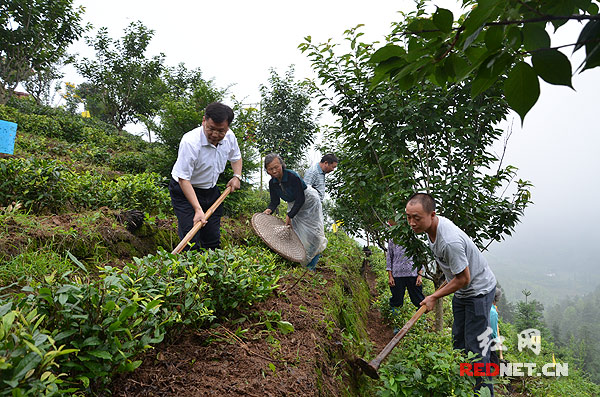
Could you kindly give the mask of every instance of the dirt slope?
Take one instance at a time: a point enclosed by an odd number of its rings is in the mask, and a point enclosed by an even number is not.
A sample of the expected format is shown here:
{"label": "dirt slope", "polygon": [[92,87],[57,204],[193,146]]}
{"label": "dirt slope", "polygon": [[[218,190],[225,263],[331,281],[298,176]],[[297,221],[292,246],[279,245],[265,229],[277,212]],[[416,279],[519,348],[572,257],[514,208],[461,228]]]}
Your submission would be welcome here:
{"label": "dirt slope", "polygon": [[[225,324],[211,330],[188,331],[148,352],[143,358],[143,364],[133,373],[124,375],[114,381],[113,392],[115,396],[302,396],[341,395],[344,387],[352,384],[352,377],[345,374],[356,371],[349,362],[354,358],[346,355],[342,348],[341,334],[329,321],[323,310],[323,279],[330,282],[335,275],[331,270],[323,269],[317,276],[308,272],[295,287],[291,288],[301,274],[284,279],[277,295],[251,309],[253,313],[266,313],[281,312],[281,319],[294,325],[294,332],[285,335],[277,331],[268,331],[263,321],[257,321],[256,314],[247,313],[249,319],[239,324]],[[377,351],[385,345],[393,335],[391,329],[383,324],[377,310],[368,314],[370,332]],[[239,337],[234,334],[238,327],[249,331]]]}

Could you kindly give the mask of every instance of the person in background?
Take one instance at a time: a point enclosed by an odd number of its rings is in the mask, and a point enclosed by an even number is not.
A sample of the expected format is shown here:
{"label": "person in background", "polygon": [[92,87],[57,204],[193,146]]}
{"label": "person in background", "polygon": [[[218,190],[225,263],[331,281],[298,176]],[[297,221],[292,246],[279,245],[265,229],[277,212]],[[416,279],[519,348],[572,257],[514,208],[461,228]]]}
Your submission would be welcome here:
{"label": "person in background", "polygon": [[265,156],[264,165],[268,174],[272,177],[269,182],[270,204],[264,213],[269,215],[276,211],[281,199],[289,203],[285,224],[291,225],[305,248],[308,262],[307,268],[314,271],[321,252],[327,247],[327,240],[324,234],[322,207],[316,190],[306,184],[300,176],[294,171],[286,169],[283,159],[277,153],[270,153]]}
{"label": "person in background", "polygon": [[[392,295],[389,301],[392,311],[403,306],[405,291],[407,289],[412,303],[416,308],[420,308],[420,303],[425,299],[422,288],[422,269],[415,268],[412,258],[407,255],[404,247],[396,244],[389,238],[386,256],[386,269],[388,273],[388,282]],[[393,220],[388,222],[392,226],[396,224]]]}
{"label": "person in background", "polygon": [[[452,330],[454,348],[475,353],[484,365],[490,362],[490,348],[483,355],[483,347],[479,344],[478,336],[482,335],[488,330],[490,312],[496,286],[496,279],[485,258],[470,237],[447,218],[435,214],[435,201],[431,195],[424,193],[417,193],[409,198],[405,210],[408,223],[416,234],[426,233],[430,247],[438,267],[442,270],[448,283],[427,297],[420,304],[426,307],[427,312],[432,311],[438,299],[453,293],[452,304],[454,320]],[[494,395],[492,383],[483,384],[483,379],[477,378],[475,390],[479,390],[483,385],[488,388],[492,396]]]}
{"label": "person in background", "polygon": [[229,127],[234,117],[232,109],[228,106],[214,101],[206,107],[201,126],[188,132],[182,137],[179,147],[178,156],[171,173],[172,178],[169,185],[172,205],[178,220],[178,238],[183,239],[196,223],[201,222],[205,224],[191,240],[194,249],[211,249],[220,248],[220,222],[223,212],[223,204],[219,206],[207,221],[205,213],[220,196],[220,192],[216,184],[219,176],[225,169],[227,161],[231,162],[234,174],[227,184],[232,192],[240,188],[242,168],[242,158],[236,137]]}
{"label": "person in background", "polygon": [[315,164],[306,170],[303,178],[306,184],[311,186],[317,190],[321,202],[323,202],[325,195],[325,175],[333,171],[338,166],[338,160],[336,156],[330,153],[323,156],[320,162]]}
{"label": "person in background", "polygon": [[[496,342],[495,346],[501,349],[501,345],[498,343],[499,329],[498,319],[497,304],[502,294],[502,292],[498,287],[495,292],[495,293],[490,312],[490,326],[492,330],[492,339]],[[494,363],[499,365],[500,362],[498,354],[495,350],[491,350],[490,355],[490,362]]]}

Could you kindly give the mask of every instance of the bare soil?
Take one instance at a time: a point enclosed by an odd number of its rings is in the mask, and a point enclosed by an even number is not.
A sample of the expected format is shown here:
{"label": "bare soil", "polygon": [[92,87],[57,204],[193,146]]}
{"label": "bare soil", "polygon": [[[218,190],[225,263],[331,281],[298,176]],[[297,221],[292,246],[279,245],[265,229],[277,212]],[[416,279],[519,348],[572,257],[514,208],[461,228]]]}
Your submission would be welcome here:
{"label": "bare soil", "polygon": [[[256,305],[246,314],[249,319],[239,324],[229,323],[210,329],[183,331],[180,335],[148,352],[142,357],[144,363],[133,373],[125,374],[114,380],[112,390],[114,396],[331,396],[343,395],[340,382],[351,385],[353,381],[345,372],[357,374],[353,365],[354,357],[349,357],[342,349],[341,335],[337,329],[328,328],[323,308],[323,292],[325,287],[315,286],[313,280],[314,274],[307,272],[297,285],[292,288],[300,276],[290,276],[282,280],[279,292],[266,301]],[[392,330],[384,324],[378,311],[372,309],[368,315],[370,335],[375,351],[381,349],[393,336]],[[282,312],[282,319],[294,325],[294,332],[284,335],[277,331],[268,331],[251,313]],[[332,280],[334,273],[327,269],[320,269],[319,273],[326,280]],[[374,276],[369,268],[366,272],[373,288]],[[242,335],[235,335],[237,328],[249,330]]]}

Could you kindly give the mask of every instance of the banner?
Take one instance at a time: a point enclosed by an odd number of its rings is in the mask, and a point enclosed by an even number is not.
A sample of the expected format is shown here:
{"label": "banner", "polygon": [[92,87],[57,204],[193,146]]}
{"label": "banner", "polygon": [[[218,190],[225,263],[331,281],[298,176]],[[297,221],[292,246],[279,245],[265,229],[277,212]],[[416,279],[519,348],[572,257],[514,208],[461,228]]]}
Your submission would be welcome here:
{"label": "banner", "polygon": [[0,153],[13,154],[17,127],[16,123],[0,120]]}

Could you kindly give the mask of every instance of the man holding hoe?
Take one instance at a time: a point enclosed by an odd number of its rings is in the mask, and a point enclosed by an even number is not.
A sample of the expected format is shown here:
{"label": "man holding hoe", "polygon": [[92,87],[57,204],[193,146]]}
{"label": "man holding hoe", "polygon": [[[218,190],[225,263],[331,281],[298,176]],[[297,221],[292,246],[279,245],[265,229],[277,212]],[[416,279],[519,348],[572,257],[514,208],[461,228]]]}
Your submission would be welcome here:
{"label": "man holding hoe", "polygon": [[[490,310],[496,287],[496,279],[489,267],[485,258],[471,239],[449,219],[436,215],[435,201],[431,195],[423,193],[415,193],[408,201],[406,207],[406,215],[408,223],[415,233],[427,233],[428,241],[436,262],[444,274],[447,281],[446,285],[424,299],[420,304],[426,307],[427,313],[433,309],[437,300],[447,295],[454,293],[452,302],[454,321],[452,329],[453,343],[454,348],[472,352],[481,357],[480,363],[490,363],[490,353],[489,348],[485,355],[477,337],[485,332],[489,325]],[[479,377],[475,390],[480,390],[482,385]],[[485,384],[489,389],[493,397],[493,385]]]}
{"label": "man holding hoe", "polygon": [[214,249],[220,247],[220,221],[223,211],[222,203],[207,221],[205,213],[221,194],[216,184],[219,176],[225,169],[227,161],[231,162],[234,174],[232,179],[227,184],[232,192],[240,188],[242,167],[242,158],[236,137],[229,127],[234,117],[233,111],[229,106],[216,102],[207,105],[201,126],[186,133],[182,138],[179,146],[178,157],[172,171],[172,177],[169,187],[173,208],[178,220],[178,235],[182,240],[197,222],[201,222],[206,225],[189,241],[194,243],[193,249]]}

